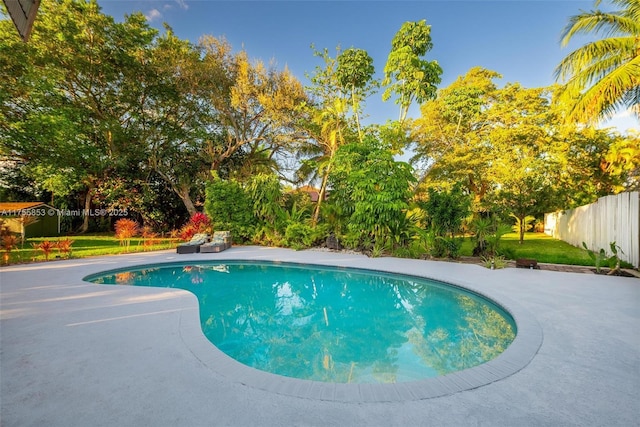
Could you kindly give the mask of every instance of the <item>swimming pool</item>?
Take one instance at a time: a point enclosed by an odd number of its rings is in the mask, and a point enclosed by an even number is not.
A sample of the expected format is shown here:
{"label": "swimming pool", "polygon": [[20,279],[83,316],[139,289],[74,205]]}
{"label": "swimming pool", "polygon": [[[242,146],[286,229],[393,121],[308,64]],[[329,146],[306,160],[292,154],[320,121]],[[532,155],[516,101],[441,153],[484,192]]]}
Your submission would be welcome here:
{"label": "swimming pool", "polygon": [[178,288],[193,292],[199,299],[201,327],[206,337],[219,349],[237,361],[260,370],[284,376],[333,383],[400,383],[438,377],[484,364],[498,357],[516,338],[516,323],[509,313],[487,298],[461,288],[422,278],[373,271],[286,263],[230,261],[161,264],[100,273],[84,279],[95,283]]}

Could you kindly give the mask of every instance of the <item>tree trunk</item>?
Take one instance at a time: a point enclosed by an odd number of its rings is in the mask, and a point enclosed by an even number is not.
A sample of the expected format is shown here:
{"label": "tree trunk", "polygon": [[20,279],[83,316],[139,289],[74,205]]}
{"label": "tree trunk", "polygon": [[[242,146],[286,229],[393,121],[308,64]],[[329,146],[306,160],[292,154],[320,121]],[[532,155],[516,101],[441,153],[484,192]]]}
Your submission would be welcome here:
{"label": "tree trunk", "polygon": [[197,211],[190,196],[189,186],[183,185],[179,187],[174,187],[174,191],[176,192],[182,201],[186,208],[190,216],[196,213]]}
{"label": "tree trunk", "polygon": [[322,180],[321,187],[319,192],[318,197],[314,211],[312,221],[312,227],[315,228],[318,222],[320,209],[326,193],[326,188],[328,184],[328,180],[331,167],[331,164],[329,164],[326,170]]}
{"label": "tree trunk", "polygon": [[85,198],[84,208],[83,223],[80,229],[80,233],[84,233],[88,232],[90,215],[89,214],[91,207],[91,199],[92,199],[91,195],[93,186],[89,186],[86,193]]}
{"label": "tree trunk", "polygon": [[519,217],[519,244],[523,244],[525,229],[526,226],[525,221],[525,217]]}

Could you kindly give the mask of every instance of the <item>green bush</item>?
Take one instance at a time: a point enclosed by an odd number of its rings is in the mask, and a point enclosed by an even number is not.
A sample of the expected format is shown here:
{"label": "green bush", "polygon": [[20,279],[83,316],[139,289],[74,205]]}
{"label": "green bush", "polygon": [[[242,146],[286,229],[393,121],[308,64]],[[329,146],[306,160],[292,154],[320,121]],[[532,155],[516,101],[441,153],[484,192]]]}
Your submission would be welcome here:
{"label": "green bush", "polygon": [[451,258],[458,258],[460,251],[464,238],[449,237],[437,236],[434,241],[434,244],[431,253],[433,257],[440,258],[444,257]]}
{"label": "green bush", "polygon": [[253,204],[251,199],[243,187],[238,182],[231,180],[224,180],[217,178],[207,184],[206,189],[205,211],[210,219],[214,230],[226,230],[231,231],[233,240],[240,243],[251,240],[255,232],[256,220],[253,214]]}
{"label": "green bush", "polygon": [[288,225],[286,229],[284,241],[285,245],[297,250],[307,248],[312,246],[314,238],[313,239],[314,231],[310,225],[294,222]]}
{"label": "green bush", "polygon": [[427,226],[434,231],[437,236],[447,236],[452,237],[460,231],[463,221],[470,214],[471,200],[470,196],[463,192],[460,185],[456,184],[451,191],[438,191],[432,188],[428,189],[428,200],[421,203],[421,207],[427,214]]}

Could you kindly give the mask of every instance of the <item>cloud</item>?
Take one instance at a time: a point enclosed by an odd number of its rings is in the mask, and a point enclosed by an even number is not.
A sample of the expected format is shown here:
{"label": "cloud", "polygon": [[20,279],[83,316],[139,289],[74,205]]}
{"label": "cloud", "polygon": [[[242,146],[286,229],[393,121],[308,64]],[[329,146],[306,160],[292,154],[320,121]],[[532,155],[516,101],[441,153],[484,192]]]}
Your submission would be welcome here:
{"label": "cloud", "polygon": [[145,16],[148,22],[151,22],[160,19],[162,16],[161,12],[156,9],[151,9]]}
{"label": "cloud", "polygon": [[620,111],[613,116],[612,119],[623,119],[629,117],[633,117],[634,113],[631,108],[628,108],[628,109],[621,111]]}
{"label": "cloud", "polygon": [[187,5],[186,0],[175,0],[178,5],[181,9],[186,10],[189,8],[188,3]]}
{"label": "cloud", "polygon": [[640,115],[630,108],[618,112],[613,116],[609,119],[599,123],[598,128],[604,129],[611,128],[616,128],[622,134],[628,133],[629,130],[636,130],[640,129]]}

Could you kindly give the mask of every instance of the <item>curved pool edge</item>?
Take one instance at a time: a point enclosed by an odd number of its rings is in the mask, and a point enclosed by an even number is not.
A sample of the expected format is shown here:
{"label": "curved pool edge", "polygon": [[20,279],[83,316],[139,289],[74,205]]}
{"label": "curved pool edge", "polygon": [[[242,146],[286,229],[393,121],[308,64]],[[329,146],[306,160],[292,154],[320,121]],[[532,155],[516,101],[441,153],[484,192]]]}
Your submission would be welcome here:
{"label": "curved pool edge", "polygon": [[[329,383],[286,377],[259,370],[245,365],[226,355],[208,340],[202,331],[197,311],[195,317],[192,309],[186,309],[181,312],[179,330],[182,341],[196,359],[214,374],[229,381],[268,392],[297,398],[355,403],[396,402],[435,398],[475,389],[505,379],[526,367],[536,355],[542,344],[543,338],[542,328],[533,315],[517,303],[502,296],[496,296],[469,283],[456,280],[445,280],[425,274],[407,273],[398,268],[377,264],[375,268],[358,265],[352,268],[413,276],[435,280],[472,292],[495,303],[508,312],[516,323],[517,333],[514,340],[505,351],[493,360],[471,368],[432,378],[408,382],[385,384],[357,384]],[[304,265],[318,265],[350,268],[342,263],[296,261],[273,258],[259,261],[283,262]],[[216,259],[207,258],[184,260],[190,263],[224,261],[252,261],[244,258],[225,258]],[[152,264],[171,264],[177,262],[168,260]],[[145,264],[128,266],[127,269],[145,267]]]}

